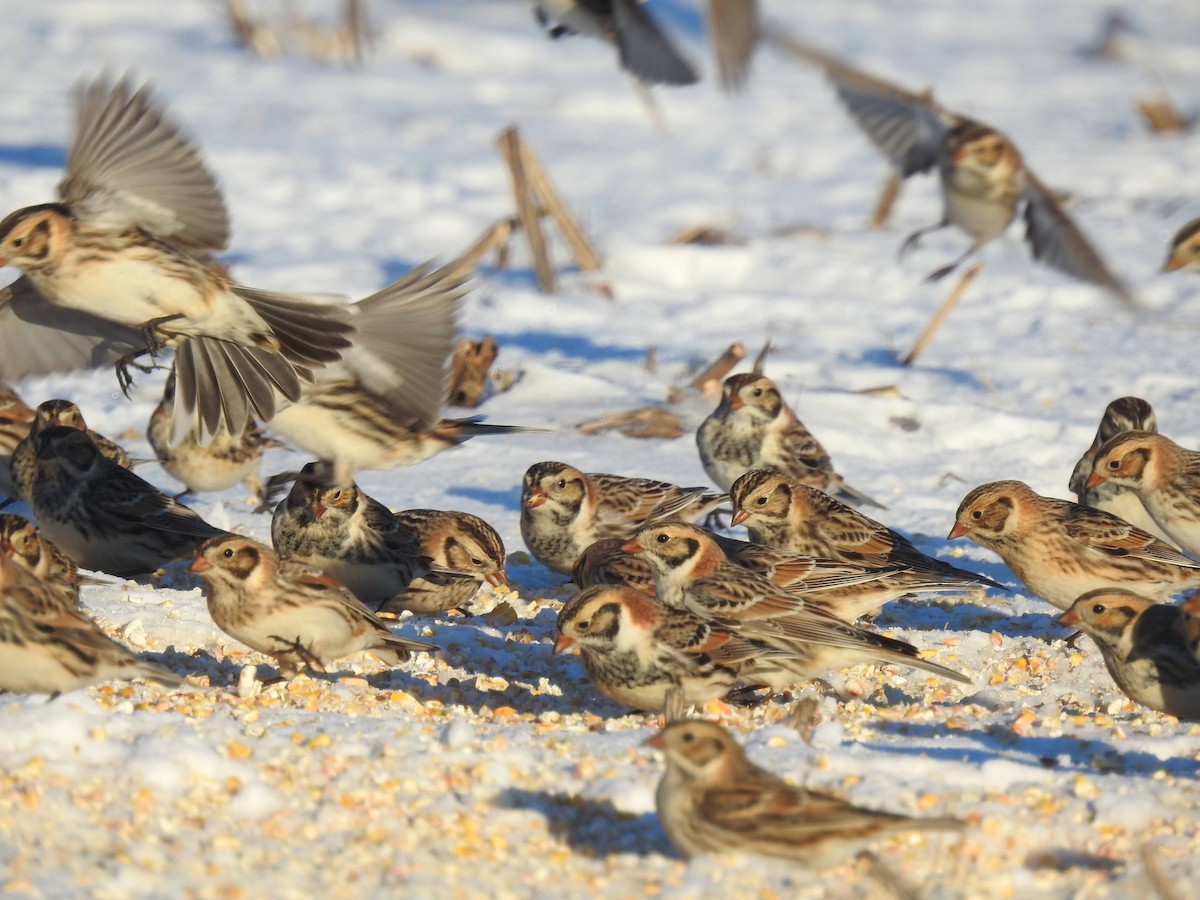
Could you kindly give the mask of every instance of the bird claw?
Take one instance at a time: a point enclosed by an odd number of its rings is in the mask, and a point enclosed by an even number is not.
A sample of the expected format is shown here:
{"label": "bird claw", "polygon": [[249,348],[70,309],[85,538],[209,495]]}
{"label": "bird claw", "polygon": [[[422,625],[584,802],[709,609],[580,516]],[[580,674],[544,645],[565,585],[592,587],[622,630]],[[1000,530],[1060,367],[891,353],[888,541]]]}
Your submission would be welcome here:
{"label": "bird claw", "polygon": [[136,362],[136,358],[151,352],[149,348],[120,357],[115,364],[115,371],[118,384],[126,398],[130,397],[129,389],[133,386],[133,378],[128,371],[131,367],[145,374],[151,373],[157,367],[153,365],[144,365]]}
{"label": "bird claw", "polygon": [[929,274],[924,280],[925,283],[934,283],[940,280],[955,270],[960,263],[955,262],[938,269]]}
{"label": "bird claw", "polygon": [[312,651],[309,647],[303,644],[298,636],[290,641],[278,635],[270,635],[271,639],[277,641],[281,646],[280,653],[293,654],[303,663],[315,671],[322,673],[326,671],[322,662]]}

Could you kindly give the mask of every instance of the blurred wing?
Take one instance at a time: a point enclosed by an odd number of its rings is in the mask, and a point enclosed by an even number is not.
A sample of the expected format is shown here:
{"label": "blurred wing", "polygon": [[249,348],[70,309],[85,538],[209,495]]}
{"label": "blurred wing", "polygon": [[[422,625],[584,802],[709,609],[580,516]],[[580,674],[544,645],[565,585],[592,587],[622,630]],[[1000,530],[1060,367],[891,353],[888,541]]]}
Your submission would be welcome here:
{"label": "blurred wing", "polygon": [[457,260],[435,271],[429,263],[418,267],[399,280],[350,307],[356,332],[352,347],[343,353],[343,361],[366,390],[379,397],[402,421],[419,430],[431,429],[439,420],[445,399],[448,364],[454,349],[460,301],[470,289],[462,266]]}
{"label": "blurred wing", "polygon": [[693,67],[672,44],[651,16],[647,13],[638,0],[613,0],[613,17],[619,54],[622,67],[643,81],[651,84],[690,85],[699,79]]}
{"label": "blurred wing", "polygon": [[757,0],[707,0],[708,30],[722,86],[727,92],[741,90],[747,76],[749,66],[759,35]]}
{"label": "blurred wing", "polygon": [[103,76],[90,84],[81,84],[76,91],[76,123],[65,176],[58,187],[61,198],[81,218],[119,228],[136,226],[158,237],[165,237],[190,248],[221,250],[228,244],[229,224],[225,203],[215,178],[205,166],[195,145],[167,120],[147,85],[135,91],[128,78],[113,85]]}
{"label": "blurred wing", "polygon": [[947,129],[961,118],[937,104],[929,93],[913,93],[850,65],[823,51],[776,30],[770,36],[772,43],[780,49],[824,70],[834,85],[840,99],[872,142],[905,177],[932,169],[938,163]]}
{"label": "blurred wing", "polygon": [[42,375],[111,364],[124,355],[145,347],[145,340],[139,331],[81,312],[54,305],[46,301],[26,277],[22,277],[0,290],[0,380],[16,380],[29,375]]}
{"label": "blurred wing", "polygon": [[1140,309],[1140,305],[1127,288],[1110,270],[1080,230],[1054,199],[1049,191],[1029,170],[1025,169],[1025,201],[1026,238],[1030,244],[1035,259],[1076,278],[1102,287],[1131,309]]}

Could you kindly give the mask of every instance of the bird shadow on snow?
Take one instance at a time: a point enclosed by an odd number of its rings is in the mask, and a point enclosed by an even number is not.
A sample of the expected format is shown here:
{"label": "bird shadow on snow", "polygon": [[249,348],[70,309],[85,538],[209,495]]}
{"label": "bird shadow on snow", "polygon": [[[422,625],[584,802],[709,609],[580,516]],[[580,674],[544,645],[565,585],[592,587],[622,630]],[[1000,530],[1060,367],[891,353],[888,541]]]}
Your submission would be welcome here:
{"label": "bird shadow on snow", "polygon": [[479,504],[499,507],[509,510],[518,510],[520,506],[520,487],[516,486],[502,490],[456,485],[451,485],[446,490],[447,496],[460,497]]}
{"label": "bird shadow on snow", "polygon": [[1051,642],[1065,638],[1074,632],[1070,629],[1055,625],[1054,620],[1058,614],[1036,613],[1014,614],[990,605],[990,601],[998,598],[994,595],[989,595],[989,605],[982,605],[945,598],[910,601],[896,601],[886,605],[872,623],[875,628],[895,627],[928,631],[965,632],[980,631],[997,633],[1005,637],[1033,637]]}
{"label": "bird shadow on snow", "polygon": [[531,811],[544,816],[550,834],[567,845],[574,852],[590,858],[603,858],[613,853],[629,853],[641,856],[659,855],[670,857],[676,856],[655,814],[651,813],[635,814],[618,810],[610,800],[596,800],[568,793],[509,788],[500,794],[494,802],[497,806],[507,809]]}
{"label": "bird shadow on snow", "polygon": [[543,355],[556,352],[560,354],[590,362],[609,361],[632,361],[640,363],[646,358],[646,346],[629,347],[612,344],[599,344],[583,334],[571,334],[549,331],[523,330],[506,333],[497,332],[492,334],[501,347],[516,347],[535,355]]}
{"label": "bird shadow on snow", "polygon": [[[1066,772],[1076,771],[1094,775],[1114,770],[1123,775],[1141,774],[1149,776],[1161,770],[1177,777],[1195,778],[1200,775],[1200,762],[1182,757],[1161,758],[1147,752],[1122,750],[1120,746],[1103,741],[1067,735],[1055,737],[1043,736],[1020,736],[1005,726],[997,725],[990,729],[954,732],[960,738],[976,741],[977,747],[943,747],[861,742],[862,748],[883,753],[922,756],[934,760],[969,764],[977,767],[994,760],[1002,760],[1038,771],[1055,770]],[[936,742],[946,737],[945,726],[903,722],[876,721],[867,724],[876,732],[887,732],[922,741]],[[1107,761],[1103,767],[1096,766],[1097,757]]]}
{"label": "bird shadow on snow", "polygon": [[901,351],[894,347],[875,346],[865,348],[860,354],[844,354],[842,358],[849,363],[908,371],[913,368],[919,368],[922,374],[940,376],[951,382],[967,387],[986,390],[990,386],[971,371],[954,367],[921,365],[904,366],[900,360]]}
{"label": "bird shadow on snow", "polygon": [[59,169],[65,166],[67,155],[64,146],[38,144],[21,146],[0,144],[0,164],[13,164],[35,168],[52,168]]}

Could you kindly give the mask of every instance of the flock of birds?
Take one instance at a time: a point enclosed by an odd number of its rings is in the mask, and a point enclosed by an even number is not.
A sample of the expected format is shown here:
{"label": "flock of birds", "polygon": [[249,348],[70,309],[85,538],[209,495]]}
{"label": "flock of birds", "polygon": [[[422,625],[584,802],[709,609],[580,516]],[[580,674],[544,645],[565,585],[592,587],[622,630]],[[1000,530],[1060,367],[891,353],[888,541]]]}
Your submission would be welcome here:
{"label": "flock of birds", "polygon": [[[273,511],[270,546],[224,531],[137,475],[125,450],[87,427],[77,406],[56,398],[30,408],[8,387],[0,398],[0,486],[36,520],[0,514],[0,690],[56,694],[101,681],[141,678],[179,689],[184,679],[109,638],[80,606],[81,570],[138,578],[184,559],[204,582],[209,613],[222,632],[277,661],[281,680],[365,650],[392,666],[437,647],[393,634],[382,615],[464,612],[483,583],[505,585],[504,541],[488,523],[463,511],[390,510],[354,485],[356,471],[413,464],[476,435],[533,430],[442,417],[446,366],[454,343],[456,306],[469,288],[453,266],[421,266],[375,295],[341,306],[242,286],[212,257],[229,243],[229,221],[216,179],[147,89],[101,78],[78,91],[74,136],[57,201],[17,210],[0,222],[0,262],[24,272],[0,297],[0,379],[113,363],[122,388],[171,354],[163,398],[148,423],[147,437],[164,469],[193,492],[224,490],[242,481],[271,510],[271,487],[258,474],[263,453],[281,438],[313,455]],[[522,537],[533,557],[580,588],[559,612],[556,652],[577,648],[595,689],[623,706],[664,715],[668,725],[648,742],[668,758],[657,801],[664,828],[684,855],[736,848],[828,866],[898,828],[960,829],[961,822],[882,814],[790,785],[752,764],[721,725],[687,718],[688,708],[716,698],[756,699],[804,685],[832,670],[869,663],[906,666],[969,685],[970,677],[932,661],[917,646],[877,633],[867,621],[887,603],[913,603],[924,594],[983,595],[1004,585],[921,552],[909,539],[855,507],[885,507],[845,481],[768,377],[759,371],[728,377],[719,404],[696,432],[700,463],[717,488],[687,487],[542,460],[525,472],[520,501]],[[1128,396],[1112,402],[1070,481],[1079,503],[1042,497],[1017,480],[980,485],[962,499],[949,537],[967,537],[999,555],[1026,589],[1064,611],[1057,620],[1094,638],[1118,687],[1137,703],[1183,718],[1200,719],[1200,594],[1178,606],[1165,600],[1200,583],[1200,455],[1159,434],[1149,404]],[[937,169],[945,198],[943,220],[972,237],[967,256],[1006,230],[1022,206],[1035,256],[1134,305],[1134,299],[1002,134],[794,41],[791,48],[826,70],[850,112],[902,175]],[[625,65],[647,80],[686,81],[653,22],[634,0],[538,0],[539,11],[555,28],[594,33],[617,41]],[[1165,268],[1200,270],[1200,221],[1177,234]],[[703,526],[727,506],[749,541]]]}

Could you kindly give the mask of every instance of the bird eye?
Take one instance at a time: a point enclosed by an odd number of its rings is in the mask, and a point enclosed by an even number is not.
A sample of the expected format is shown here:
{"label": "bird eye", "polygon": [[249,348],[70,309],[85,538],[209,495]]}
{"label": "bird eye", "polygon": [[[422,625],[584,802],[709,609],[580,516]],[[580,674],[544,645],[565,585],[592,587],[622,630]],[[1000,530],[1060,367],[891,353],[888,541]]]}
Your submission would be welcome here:
{"label": "bird eye", "polygon": [[1108,467],[1112,470],[1118,470],[1121,464],[1119,460],[1114,459],[1109,462]]}
{"label": "bird eye", "polygon": [[761,388],[756,388],[753,392],[753,397],[761,397],[764,393]]}
{"label": "bird eye", "polygon": [[666,544],[670,539],[668,535],[664,533],[661,533],[656,536],[655,540],[660,544]]}
{"label": "bird eye", "polygon": [[484,564],[484,562],[481,558],[471,557],[471,563],[478,566]]}
{"label": "bird eye", "polygon": [[761,497],[756,500],[757,506],[764,506],[767,502],[767,497]]}
{"label": "bird eye", "polygon": [[975,520],[980,520],[982,517],[982,510],[976,510],[972,512],[972,518]]}
{"label": "bird eye", "polygon": [[24,238],[17,238],[13,240],[12,244],[14,248],[20,248],[24,242]]}
{"label": "bird eye", "polygon": [[585,631],[589,628],[590,622],[589,620],[583,620],[577,623],[577,629],[581,631]]}
{"label": "bird eye", "polygon": [[686,743],[691,743],[694,739],[694,735],[690,732],[685,732],[682,736],[682,740]]}
{"label": "bird eye", "polygon": [[341,499],[342,492],[340,489],[333,492],[330,498],[335,501]]}
{"label": "bird eye", "polygon": [[1095,604],[1092,608],[1092,613],[1098,615],[1102,614],[1107,610],[1103,604]]}
{"label": "bird eye", "polygon": [[231,559],[234,555],[234,550],[231,548],[226,548],[223,553],[224,558]]}
{"label": "bird eye", "polygon": [[560,489],[564,489],[566,487],[567,483],[566,479],[560,479],[556,482],[556,486]]}

